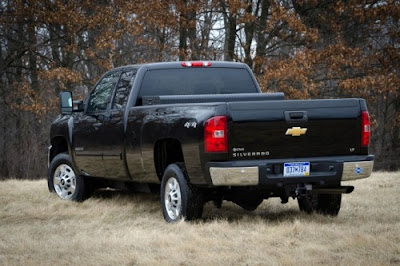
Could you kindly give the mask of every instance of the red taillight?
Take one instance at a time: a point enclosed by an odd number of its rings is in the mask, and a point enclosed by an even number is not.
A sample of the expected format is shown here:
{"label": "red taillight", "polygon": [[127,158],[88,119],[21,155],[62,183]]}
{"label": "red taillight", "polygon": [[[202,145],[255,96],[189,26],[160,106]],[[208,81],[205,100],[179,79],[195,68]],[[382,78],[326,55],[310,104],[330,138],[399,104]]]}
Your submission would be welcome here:
{"label": "red taillight", "polygon": [[228,138],[227,133],[228,135],[227,124],[227,116],[217,116],[209,119],[205,122],[204,131],[204,144],[205,152],[209,153],[228,152]]}
{"label": "red taillight", "polygon": [[361,147],[367,147],[369,146],[370,138],[370,120],[368,111],[362,111],[361,114]]}
{"label": "red taillight", "polygon": [[207,61],[197,61],[195,62],[183,62],[180,64],[184,67],[202,67],[211,66],[212,64],[211,62]]}

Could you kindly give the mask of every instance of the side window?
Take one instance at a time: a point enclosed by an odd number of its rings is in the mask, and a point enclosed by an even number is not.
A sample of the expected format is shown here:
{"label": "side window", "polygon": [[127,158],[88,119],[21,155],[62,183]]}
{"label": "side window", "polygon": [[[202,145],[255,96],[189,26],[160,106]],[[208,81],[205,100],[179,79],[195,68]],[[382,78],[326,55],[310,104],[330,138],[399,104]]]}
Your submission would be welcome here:
{"label": "side window", "polygon": [[113,73],[104,77],[98,84],[91,94],[90,97],[87,110],[89,112],[94,112],[105,111],[107,108],[107,106],[111,99],[111,94],[120,74],[121,73]]}
{"label": "side window", "polygon": [[124,72],[121,76],[116,89],[116,92],[112,109],[120,109],[126,105],[129,94],[133,84],[136,72],[136,70],[132,71],[126,72]]}

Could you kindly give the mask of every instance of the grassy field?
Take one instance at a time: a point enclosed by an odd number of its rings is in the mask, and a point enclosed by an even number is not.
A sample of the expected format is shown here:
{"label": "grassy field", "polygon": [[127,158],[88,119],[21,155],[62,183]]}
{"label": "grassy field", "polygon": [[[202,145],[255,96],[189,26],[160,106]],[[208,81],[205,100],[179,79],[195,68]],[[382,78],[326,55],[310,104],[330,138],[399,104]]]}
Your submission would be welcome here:
{"label": "grassy field", "polygon": [[156,264],[171,265],[271,265],[278,264],[289,265],[300,264],[389,265],[400,264],[400,172],[395,173],[374,173],[371,178],[352,182],[356,189],[352,194],[343,196],[342,207],[338,217],[326,217],[319,215],[307,215],[299,212],[297,202],[292,200],[283,206],[278,199],[266,200],[255,212],[247,212],[233,204],[224,202],[222,209],[216,209],[210,204],[206,204],[203,221],[195,222],[181,222],[173,225],[165,223],[162,216],[157,195],[145,194],[129,194],[106,191],[99,193],[82,204],[60,200],[55,194],[49,194],[46,181],[20,181],[12,180],[0,182],[0,265],[137,265],[152,265]]}

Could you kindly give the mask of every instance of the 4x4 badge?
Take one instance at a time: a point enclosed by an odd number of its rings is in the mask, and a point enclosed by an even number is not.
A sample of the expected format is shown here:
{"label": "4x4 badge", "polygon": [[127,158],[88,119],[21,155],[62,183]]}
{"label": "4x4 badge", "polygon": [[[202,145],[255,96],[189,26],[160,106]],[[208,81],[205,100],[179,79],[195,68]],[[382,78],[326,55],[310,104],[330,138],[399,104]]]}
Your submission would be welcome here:
{"label": "4x4 badge", "polygon": [[285,135],[290,135],[296,137],[300,136],[305,134],[307,130],[307,128],[293,127],[292,128],[288,128]]}

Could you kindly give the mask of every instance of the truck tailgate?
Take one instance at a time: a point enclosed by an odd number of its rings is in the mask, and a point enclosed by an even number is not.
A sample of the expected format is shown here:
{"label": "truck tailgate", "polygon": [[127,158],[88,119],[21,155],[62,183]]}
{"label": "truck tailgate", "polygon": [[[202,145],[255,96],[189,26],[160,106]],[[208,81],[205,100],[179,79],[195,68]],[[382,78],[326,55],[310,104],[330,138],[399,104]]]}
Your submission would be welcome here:
{"label": "truck tailgate", "polygon": [[360,133],[361,129],[360,118],[360,99],[340,99],[338,100],[301,100],[242,102],[228,102],[227,106],[231,120],[228,125],[229,153],[230,158],[236,160],[290,158],[322,156],[353,155],[360,153]]}

